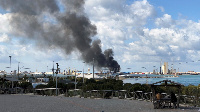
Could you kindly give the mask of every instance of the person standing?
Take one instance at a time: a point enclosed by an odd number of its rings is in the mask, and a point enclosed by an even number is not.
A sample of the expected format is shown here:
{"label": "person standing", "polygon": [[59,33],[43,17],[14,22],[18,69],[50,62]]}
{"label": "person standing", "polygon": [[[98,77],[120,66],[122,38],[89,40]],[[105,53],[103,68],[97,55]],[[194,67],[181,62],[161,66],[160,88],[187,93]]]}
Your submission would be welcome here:
{"label": "person standing", "polygon": [[172,91],[171,93],[171,102],[173,103],[173,107],[176,108],[177,99],[174,93]]}

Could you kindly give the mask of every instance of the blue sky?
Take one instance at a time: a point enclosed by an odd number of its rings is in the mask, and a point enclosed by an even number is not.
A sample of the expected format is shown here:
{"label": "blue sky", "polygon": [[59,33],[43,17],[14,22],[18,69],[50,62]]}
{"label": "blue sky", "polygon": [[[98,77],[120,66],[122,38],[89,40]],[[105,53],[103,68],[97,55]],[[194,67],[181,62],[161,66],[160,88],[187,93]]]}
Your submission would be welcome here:
{"label": "blue sky", "polygon": [[0,13],[3,14],[6,12],[1,8],[0,9]]}
{"label": "blue sky", "polygon": [[[169,62],[169,68],[171,68],[172,63],[174,68],[180,71],[187,71],[192,70],[200,72],[198,65],[200,64],[199,60],[200,54],[200,32],[200,17],[199,8],[200,0],[132,0],[127,0],[125,3],[124,0],[86,0],[84,6],[84,12],[90,20],[97,28],[97,35],[94,37],[101,40],[102,50],[112,48],[115,55],[114,57],[121,66],[121,71],[146,71],[141,67],[146,67],[148,71],[152,71],[154,68],[159,68],[161,58],[163,62]],[[32,71],[36,71],[36,70],[44,72],[51,68],[53,61],[60,63],[61,70],[65,70],[67,68],[75,68],[80,70],[89,68],[91,68],[91,65],[83,64],[79,53],[75,51],[70,55],[66,55],[61,49],[55,48],[56,49],[48,48],[40,49],[34,41],[30,41],[23,37],[23,32],[20,32],[21,37],[17,36],[15,30],[10,22],[10,18],[14,13],[6,13],[0,6],[0,55],[0,70],[4,70],[9,64],[9,55],[12,55],[13,69],[17,69],[17,62],[20,62],[20,65],[30,69]]]}
{"label": "blue sky", "polygon": [[200,13],[199,15],[198,10],[200,10],[199,4],[200,2],[199,0],[191,0],[193,1],[189,0],[161,0],[163,1],[157,0],[149,0],[149,3],[157,7],[158,7],[162,6],[165,10],[165,13],[172,15],[172,16],[174,19],[178,19],[178,18],[182,17],[186,19],[189,19],[194,21],[198,21],[200,16]]}

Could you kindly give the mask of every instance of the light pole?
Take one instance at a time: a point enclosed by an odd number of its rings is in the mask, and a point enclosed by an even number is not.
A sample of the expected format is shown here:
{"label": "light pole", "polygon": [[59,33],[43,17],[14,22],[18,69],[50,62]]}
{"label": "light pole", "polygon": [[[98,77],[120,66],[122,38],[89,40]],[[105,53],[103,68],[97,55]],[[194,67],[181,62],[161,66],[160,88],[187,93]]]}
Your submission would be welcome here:
{"label": "light pole", "polygon": [[94,57],[93,59],[93,80],[94,78]]}
{"label": "light pole", "polygon": [[53,82],[54,80],[54,60],[53,63],[53,70],[52,68],[53,76]]}
{"label": "light pole", "polygon": [[162,69],[161,71],[162,64],[162,60],[161,58],[160,67],[160,75],[162,75]]}
{"label": "light pole", "polygon": [[10,60],[10,69],[11,67],[11,56],[9,56]]}
{"label": "light pole", "polygon": [[55,64],[57,64],[56,77],[56,96],[58,96],[57,85],[57,75],[59,70],[58,65],[59,67],[58,63]]}
{"label": "light pole", "polygon": [[83,62],[83,84],[84,82],[84,63],[86,62]]}
{"label": "light pole", "polygon": [[76,88],[76,69],[75,71],[75,90]]}
{"label": "light pole", "polygon": [[[11,69],[11,56],[9,56],[10,60],[10,71]],[[12,77],[12,89],[13,87],[13,75]],[[12,71],[10,73],[12,76]]]}
{"label": "light pole", "polygon": [[[148,73],[146,75],[146,84],[148,84],[148,78],[147,78],[147,75]],[[147,70],[146,67],[141,67]],[[147,72],[148,72],[148,71]]]}
{"label": "light pole", "polygon": [[18,81],[19,79],[19,63],[21,62],[18,62]]}
{"label": "light pole", "polygon": [[[186,62],[186,68],[188,63],[189,62]],[[187,70],[184,72],[187,73]]]}
{"label": "light pole", "polygon": [[171,66],[171,73],[173,76],[174,71],[174,67],[173,66],[174,64],[171,64],[172,68]]}

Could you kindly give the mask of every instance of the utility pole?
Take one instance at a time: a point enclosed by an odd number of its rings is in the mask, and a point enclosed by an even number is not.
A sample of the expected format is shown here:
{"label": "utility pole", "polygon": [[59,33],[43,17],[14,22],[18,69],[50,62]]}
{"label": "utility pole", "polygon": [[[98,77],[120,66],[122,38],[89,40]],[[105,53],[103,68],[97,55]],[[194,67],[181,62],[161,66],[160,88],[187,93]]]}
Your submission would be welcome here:
{"label": "utility pole", "polygon": [[147,67],[141,67],[144,68],[147,72],[146,77],[146,86],[148,83],[148,77],[147,79],[148,70],[145,68]]}
{"label": "utility pole", "polygon": [[160,67],[160,74],[163,74],[161,72],[162,60],[161,58]]}
{"label": "utility pole", "polygon": [[11,56],[9,56],[10,60],[10,69],[11,67]]}
{"label": "utility pole", "polygon": [[75,71],[75,90],[76,88],[76,69]]}
{"label": "utility pole", "polygon": [[21,62],[18,62],[18,81],[19,79],[19,63]]}
{"label": "utility pole", "polygon": [[56,75],[56,97],[58,95],[57,86],[57,78],[58,70],[58,66],[59,66],[57,62],[56,65],[57,63]]}
{"label": "utility pole", "polygon": [[54,60],[53,63],[53,70],[52,68],[53,76],[53,83],[54,81]]}
{"label": "utility pole", "polygon": [[[11,69],[11,56],[9,56],[10,60],[10,71]],[[12,77],[12,89],[13,87],[13,75]],[[12,71],[10,73],[12,76]]]}
{"label": "utility pole", "polygon": [[93,80],[94,78],[94,57],[93,59]]}

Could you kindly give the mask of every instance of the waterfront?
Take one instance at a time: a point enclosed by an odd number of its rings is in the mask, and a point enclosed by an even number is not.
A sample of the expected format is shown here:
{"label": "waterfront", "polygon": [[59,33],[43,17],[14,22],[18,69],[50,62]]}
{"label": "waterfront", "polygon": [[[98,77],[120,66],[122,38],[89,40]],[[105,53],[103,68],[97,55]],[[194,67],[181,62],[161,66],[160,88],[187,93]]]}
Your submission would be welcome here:
{"label": "waterfront", "polygon": [[[160,77],[167,76],[163,78],[128,78],[123,80],[124,83],[130,83],[132,84],[137,83],[146,84],[146,81],[149,85],[150,84],[160,81],[165,80],[167,79],[181,84],[185,86],[187,86],[191,84],[191,85],[195,85],[196,86],[200,84],[200,75],[178,75],[178,77],[168,77],[168,76],[172,76],[173,75],[158,75],[148,74],[147,76],[149,77],[153,77],[155,76]],[[140,77],[146,76],[146,75],[146,74],[143,74],[139,75],[134,75],[137,76],[142,76]]]}
{"label": "waterfront", "polygon": [[[51,97],[47,95],[55,95],[55,91],[50,93],[50,91],[46,91],[48,88],[48,90],[52,90],[55,86],[55,82],[53,86],[52,87],[53,82],[49,82],[47,86],[42,86],[43,89],[35,89],[34,96],[33,93],[32,88],[26,89],[29,92],[23,92],[21,89],[18,94],[14,94],[13,96],[21,94],[25,96],[27,94],[23,94],[28,93],[32,95],[29,98],[33,100],[26,99],[28,97],[26,97],[24,101],[31,102],[31,104],[35,105],[34,103],[33,98],[36,98],[35,100],[40,101],[36,99],[39,97],[43,100],[46,100],[45,98],[54,100],[54,98],[62,98],[59,100],[64,100],[67,102],[70,100],[78,100],[70,97],[75,97],[79,98],[83,101],[81,104],[77,104],[82,106],[80,107],[82,108],[76,107],[74,108],[79,109],[75,111],[88,111],[88,109],[85,110],[85,105],[81,105],[82,103],[84,103],[88,104],[88,98],[91,102],[96,103],[96,101],[100,102],[104,104],[110,101],[112,101],[110,103],[100,107],[89,107],[89,111],[91,109],[96,111],[116,111],[116,107],[114,110],[112,106],[116,106],[113,102],[127,101],[132,105],[138,105],[134,103],[141,102],[137,100],[137,99],[145,101],[150,101],[151,98],[154,98],[149,93],[151,92],[149,86],[143,85],[139,85],[139,88],[129,84],[128,85],[124,84],[123,84],[121,80],[106,79],[98,80],[88,79],[88,82],[92,82],[90,83],[85,83],[84,87],[80,85],[79,86],[75,86],[75,90],[73,85],[65,84],[60,92],[58,92],[62,94],[58,94],[63,97]],[[193,102],[197,100],[190,99],[190,96],[196,95],[197,94],[193,92],[193,94],[188,94],[188,92],[182,91],[183,96],[187,96],[188,99],[182,100],[180,100],[182,104],[186,104],[187,101],[187,105],[183,105],[186,106],[194,105],[199,105],[198,102]],[[143,110],[142,106],[140,110],[139,106],[134,107],[130,106],[127,106],[125,110],[121,107],[117,110],[124,111],[143,111]],[[147,104],[147,102],[143,102],[146,107],[147,106],[147,107],[144,111],[151,109],[151,111],[157,111],[153,109],[152,102],[148,103],[150,104],[149,106],[145,105]],[[12,89],[6,90],[4,89],[2,93],[15,93],[10,90]],[[46,106],[45,111],[50,111],[53,109],[47,106],[49,105],[43,105],[45,108]],[[59,109],[66,111],[68,111],[68,107],[66,108],[59,107]],[[147,75],[139,75],[144,77],[142,78],[134,79],[136,80],[143,79],[147,79],[143,78]],[[139,93],[136,91],[142,91],[141,96],[135,95]],[[158,79],[162,80],[162,78],[147,78],[148,79]],[[9,108],[5,108],[5,110],[9,111],[13,111]],[[20,99],[21,99],[25,98],[23,96],[16,96],[18,97],[16,98],[21,97]],[[164,93],[169,93],[165,90],[161,91]],[[76,102],[72,101],[74,105],[80,102]],[[154,75],[150,75],[147,77],[155,77]],[[164,75],[158,76],[160,75],[155,75],[158,77],[163,77]],[[26,108],[22,108],[23,111],[26,111],[27,108]],[[27,106],[23,105],[23,107],[29,107],[30,106],[28,104]],[[172,110],[168,108],[164,109],[169,111]],[[14,102],[7,98],[7,99],[12,102],[6,102],[9,103]],[[15,107],[10,107],[14,109],[19,106]],[[82,90],[87,91],[85,92],[81,92]],[[68,90],[65,88],[69,86]],[[110,100],[106,99],[104,98],[110,98]],[[62,86],[58,86],[59,89]],[[183,87],[187,89],[189,87]],[[111,90],[114,93],[110,93]],[[114,95],[112,96],[108,96],[112,94]],[[20,107],[19,111],[22,111]],[[29,111],[33,111],[29,108],[27,109],[30,109]],[[188,77],[184,76],[182,76],[186,78]],[[181,77],[177,77],[176,79],[177,79]],[[44,95],[42,96],[37,96],[39,95]],[[109,106],[108,107],[109,104],[113,104]],[[33,107],[37,107],[38,106],[37,105]],[[117,99],[121,99],[122,100],[117,100]],[[119,104],[123,103],[124,104],[124,102],[122,102]],[[34,111],[39,111],[37,110],[33,110]],[[70,103],[71,104],[66,104],[68,105],[72,104]],[[41,107],[38,107],[39,108],[41,109]],[[172,76],[167,76],[170,77]],[[16,91],[18,90],[13,90]],[[193,89],[191,92],[192,93]],[[101,105],[103,104],[98,104]],[[98,109],[103,109],[101,110]]]}
{"label": "waterfront", "polygon": [[[187,86],[191,84],[191,85],[195,85],[196,86],[200,84],[200,75],[178,75],[178,77],[174,77],[174,75],[161,75],[147,74],[149,75],[143,74],[128,74],[126,75],[140,77],[142,78],[127,78],[123,80],[123,83],[130,83],[132,84],[137,83],[146,84],[146,82],[149,84],[151,84],[159,81],[166,80],[166,79],[169,80],[179,83],[185,86]],[[63,77],[68,78],[72,76],[75,76],[73,75],[67,75],[59,74],[57,76],[59,77]],[[43,75],[33,75],[36,77],[41,77],[45,75]],[[47,74],[47,76],[53,76],[52,74]],[[29,74],[27,74],[27,76],[32,76]],[[143,78],[147,76],[150,78]],[[54,73],[54,77],[56,77],[56,73],[55,75]],[[23,77],[23,75],[22,75],[19,77]],[[155,78],[155,77],[159,77],[160,78]],[[0,75],[1,77],[4,75]],[[9,75],[7,76],[12,76],[10,75]],[[78,75],[77,76],[78,78]]]}

